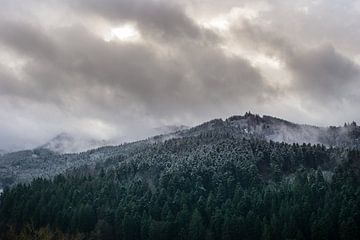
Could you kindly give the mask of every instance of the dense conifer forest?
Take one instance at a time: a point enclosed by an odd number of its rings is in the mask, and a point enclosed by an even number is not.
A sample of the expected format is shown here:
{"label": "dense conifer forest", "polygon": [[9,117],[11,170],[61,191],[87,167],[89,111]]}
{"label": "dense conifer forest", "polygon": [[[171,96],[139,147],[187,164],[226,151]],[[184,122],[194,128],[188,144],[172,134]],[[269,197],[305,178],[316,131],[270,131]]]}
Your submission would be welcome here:
{"label": "dense conifer forest", "polygon": [[85,166],[74,169],[50,179],[37,178],[30,184],[20,184],[10,188],[5,188],[0,198],[0,227],[1,239],[121,239],[129,240],[142,239],[249,239],[360,239],[360,151],[344,148],[337,148],[306,144],[288,144],[262,140],[258,138],[242,138],[216,129],[204,131],[200,134],[158,142],[139,147],[125,154],[118,153],[94,166]]}

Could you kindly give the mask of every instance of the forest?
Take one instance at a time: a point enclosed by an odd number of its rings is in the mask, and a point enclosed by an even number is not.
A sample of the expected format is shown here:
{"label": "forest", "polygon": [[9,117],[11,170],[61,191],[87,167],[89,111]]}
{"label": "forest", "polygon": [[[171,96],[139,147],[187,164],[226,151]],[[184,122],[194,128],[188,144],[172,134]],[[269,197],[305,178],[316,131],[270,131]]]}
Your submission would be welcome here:
{"label": "forest", "polygon": [[197,136],[190,136],[147,145],[127,155],[118,154],[92,167],[88,166],[73,169],[50,179],[37,178],[29,184],[20,184],[11,188],[5,188],[0,198],[0,225],[1,239],[170,239],[326,239],[359,239],[360,215],[360,152],[351,149],[326,147],[321,145],[279,143],[255,139],[235,138],[230,134],[219,131],[208,131]]}

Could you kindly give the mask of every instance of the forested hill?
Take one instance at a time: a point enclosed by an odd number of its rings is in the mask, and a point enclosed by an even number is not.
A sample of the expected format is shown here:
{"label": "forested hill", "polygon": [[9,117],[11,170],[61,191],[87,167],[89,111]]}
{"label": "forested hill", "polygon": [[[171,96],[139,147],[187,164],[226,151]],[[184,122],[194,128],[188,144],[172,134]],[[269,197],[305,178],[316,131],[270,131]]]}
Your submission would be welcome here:
{"label": "forested hill", "polygon": [[36,154],[41,161],[60,161],[60,156],[67,161],[83,162],[65,173],[50,179],[38,178],[28,185],[21,184],[5,189],[0,198],[0,239],[206,239],[359,239],[360,215],[360,152],[353,148],[328,147],[321,145],[280,143],[268,140],[262,133],[273,130],[263,122],[271,121],[297,128],[294,124],[281,120],[253,115],[247,115],[224,120],[215,120],[188,130],[116,147],[106,147],[76,155],[59,155],[38,149]]}
{"label": "forested hill", "polygon": [[225,120],[217,119],[210,121],[182,133],[185,135],[192,135],[210,130],[215,130],[228,133],[234,136],[255,137],[262,139],[275,141],[277,142],[296,143],[303,144],[301,143],[321,144],[330,147],[328,146],[351,148],[360,148],[360,128],[355,122],[349,123],[345,123],[344,126],[338,127],[333,126],[327,127],[320,127],[293,123],[285,120],[270,116],[262,116],[255,114],[247,113],[243,116],[233,116]]}
{"label": "forested hill", "polygon": [[[93,165],[119,155],[127,156],[130,152],[157,142],[162,142],[168,139],[195,136],[202,134],[206,134],[210,131],[229,135],[235,138],[244,138],[248,139],[253,138],[270,141],[303,144],[301,143],[321,144],[327,147],[331,146],[344,148],[359,149],[360,143],[360,129],[355,122],[346,124],[342,127],[330,127],[326,128],[304,125],[295,124],[284,120],[269,116],[260,116],[255,114],[247,113],[243,116],[233,116],[225,120],[220,119],[216,119],[195,127],[188,129],[186,127],[174,128],[174,132],[170,132],[138,142],[114,146],[104,147],[80,153],[72,154],[61,154],[56,151],[50,151],[54,148],[41,147],[36,149],[0,155],[0,189],[19,183],[26,183],[37,177],[50,178],[58,174],[63,173],[69,169],[76,168],[85,165]],[[61,146],[65,144],[69,145],[69,140],[64,143],[56,141],[56,144]]]}

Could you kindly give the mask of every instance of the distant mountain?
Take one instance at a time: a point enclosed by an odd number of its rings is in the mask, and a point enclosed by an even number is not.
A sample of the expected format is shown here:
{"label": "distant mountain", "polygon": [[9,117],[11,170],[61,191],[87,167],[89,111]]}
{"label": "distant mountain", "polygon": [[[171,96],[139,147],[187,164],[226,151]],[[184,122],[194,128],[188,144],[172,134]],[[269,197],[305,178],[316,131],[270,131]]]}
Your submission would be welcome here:
{"label": "distant mountain", "polygon": [[83,136],[78,136],[72,135],[68,133],[61,133],[43,145],[42,145],[38,148],[42,148],[50,150],[54,152],[61,153],[72,153],[81,152],[96,148],[110,144],[110,142],[103,140],[98,140]]}
{"label": "distant mountain", "polygon": [[124,144],[117,146],[104,146],[113,142],[101,140],[102,141],[81,137],[75,137],[68,133],[61,133],[46,143],[32,150],[25,150],[8,153],[0,154],[0,189],[6,186],[22,182],[28,182],[37,177],[41,177],[48,178],[60,173],[64,172],[69,169],[79,167],[85,165],[93,165],[99,162],[103,162],[113,157],[131,150],[157,142],[161,142],[179,136],[176,134],[187,128],[186,126],[168,126],[160,128],[154,129],[154,135],[156,131],[159,135],[140,141]]}
{"label": "distant mountain", "polygon": [[187,132],[184,132],[185,135],[195,135],[209,131],[218,131],[227,132],[232,135],[246,137],[254,137],[270,141],[290,143],[299,143],[322,144],[326,146],[357,148],[360,148],[360,127],[354,122],[345,125],[341,127],[320,127],[293,123],[285,120],[270,116],[262,116],[255,114],[247,113],[243,116],[233,116],[225,120],[217,119],[207,122],[191,129]]}
{"label": "distant mountain", "polygon": [[[116,140],[100,140],[92,138],[87,136],[75,135],[68,133],[64,132],[59,134],[50,140],[46,143],[38,147],[39,148],[47,149],[54,152],[59,153],[74,153],[83,152],[91,149],[98,148],[103,146],[112,145],[116,145],[123,141],[118,139]],[[149,132],[149,136],[165,136],[185,130],[190,128],[183,125],[168,125],[166,126],[158,127]],[[126,139],[126,137],[122,137],[122,139]],[[0,153],[1,156],[1,150]]]}
{"label": "distant mountain", "polygon": [[[296,124],[285,120],[269,116],[260,116],[255,114],[247,113],[243,116],[233,116],[225,120],[219,119],[215,119],[192,128],[184,126],[169,126],[156,130],[161,134],[144,140],[117,146],[103,146],[109,144],[105,141],[99,141],[87,138],[75,137],[66,133],[62,133],[37,149],[10,153],[0,156],[0,186],[11,185],[20,182],[27,182],[36,177],[51,177],[67,170],[85,165],[95,165],[101,162],[111,162],[111,160],[120,156],[122,158],[143,150],[155,144],[159,144],[172,139],[184,139],[214,134],[229,136],[235,139],[255,139],[269,141],[291,143],[322,144],[328,147],[332,146],[336,147],[360,149],[360,128],[354,122],[341,127],[320,127]],[[93,150],[84,151],[93,147]]]}
{"label": "distant mountain", "polygon": [[160,135],[165,134],[174,133],[185,130],[189,129],[190,127],[183,125],[168,125],[166,126],[160,127],[153,129],[155,130],[157,134],[155,135]]}
{"label": "distant mountain", "polygon": [[7,151],[0,149],[0,156],[1,156],[7,153]]}

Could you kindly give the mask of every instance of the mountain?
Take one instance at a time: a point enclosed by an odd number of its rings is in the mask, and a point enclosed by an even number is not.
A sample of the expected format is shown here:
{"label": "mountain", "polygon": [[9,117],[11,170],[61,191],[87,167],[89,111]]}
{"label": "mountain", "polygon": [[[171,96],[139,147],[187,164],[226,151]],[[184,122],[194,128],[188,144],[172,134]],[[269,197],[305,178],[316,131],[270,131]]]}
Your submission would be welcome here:
{"label": "mountain", "polygon": [[[328,128],[297,124],[273,117],[269,116],[260,116],[255,114],[247,113],[243,116],[233,116],[225,120],[219,119],[215,119],[192,128],[181,126],[173,126],[159,129],[159,133],[168,132],[163,134],[148,138],[144,140],[117,146],[102,147],[106,142],[71,136],[70,134],[64,133],[57,136],[42,146],[33,150],[29,150],[14,152],[0,156],[0,188],[20,182],[29,182],[35,177],[43,177],[48,178],[64,172],[69,169],[75,168],[85,165],[93,166],[98,163],[102,163],[120,155],[127,155],[132,151],[138,151],[143,148],[162,143],[171,139],[184,139],[215,133],[228,135],[235,139],[256,139],[276,142],[321,144],[327,147],[335,147],[359,149],[360,135],[360,127],[356,126],[356,123],[348,124],[342,127],[328,127]],[[81,151],[91,147],[102,146],[82,153]]]}
{"label": "mountain", "polygon": [[17,183],[26,183],[37,177],[41,177],[48,178],[64,172],[69,169],[75,168],[84,165],[94,165],[99,162],[102,162],[121,152],[125,152],[129,149],[138,146],[146,145],[151,143],[160,142],[176,137],[179,132],[188,128],[184,126],[168,126],[159,128],[155,131],[162,134],[144,140],[128,144],[124,144],[117,146],[104,146],[112,142],[110,141],[100,141],[83,137],[76,137],[67,133],[62,133],[58,135],[45,144],[31,150],[24,150],[0,155],[0,189],[6,186],[13,185]]}
{"label": "mountain", "polygon": [[[100,148],[73,154],[60,154],[41,148],[33,150],[7,154],[0,158],[2,184],[12,189],[5,189],[0,198],[0,239],[176,239],[314,239],[360,239],[360,152],[358,148],[358,128],[355,123],[340,127],[325,128],[296,124],[277,118],[247,113],[243,116],[234,116],[224,120],[216,119],[192,128],[158,136],[131,143]],[[19,182],[29,182],[32,178],[41,176],[30,184],[15,185]],[[314,143],[323,143],[328,145],[310,144],[310,140]],[[303,143],[293,143],[307,140]]]}
{"label": "mountain", "polygon": [[[0,180],[3,187],[11,185],[11,189],[6,188],[0,197],[0,239],[134,239],[311,239],[360,239],[360,152],[358,148],[359,127],[354,123],[339,127],[324,128],[297,124],[269,116],[261,116],[248,113],[243,116],[234,116],[224,120],[216,119],[195,127],[157,136],[140,141],[114,146],[103,147],[79,153],[61,154],[43,148],[7,154],[0,158]],[[24,183],[41,176],[29,184],[15,185],[20,182]]]}
{"label": "mountain", "polygon": [[83,136],[78,136],[72,135],[68,133],[61,133],[43,145],[38,148],[41,148],[48,149],[48,150],[59,153],[72,153],[81,152],[96,148],[107,145],[110,143],[104,140],[98,140]]}
{"label": "mountain", "polygon": [[330,147],[341,147],[356,148],[360,147],[360,127],[354,122],[346,124],[342,127],[336,127],[332,126],[328,127],[320,127],[293,123],[285,120],[270,116],[262,116],[255,114],[247,113],[243,116],[233,116],[225,120],[219,119],[215,119],[193,128],[189,130],[186,134],[196,135],[211,130],[226,132],[236,137],[254,137],[268,141],[283,142],[291,144],[294,143],[300,143],[321,144]]}
{"label": "mountain", "polygon": [[167,125],[165,126],[160,127],[153,129],[155,130],[157,134],[155,135],[160,135],[174,133],[189,129],[190,127],[183,125]]}
{"label": "mountain", "polygon": [[[89,137],[88,136],[71,134],[64,132],[59,134],[50,140],[46,143],[38,147],[39,148],[47,149],[54,152],[59,153],[77,153],[86,151],[108,145],[116,145],[122,141],[118,139],[106,140],[100,140]],[[160,127],[154,128],[153,131],[150,131],[149,136],[155,136],[166,135],[189,129],[189,127],[182,125],[168,125]],[[122,137],[122,139],[126,139],[126,137]]]}
{"label": "mountain", "polygon": [[0,149],[0,156],[1,156],[7,153],[7,151]]}

